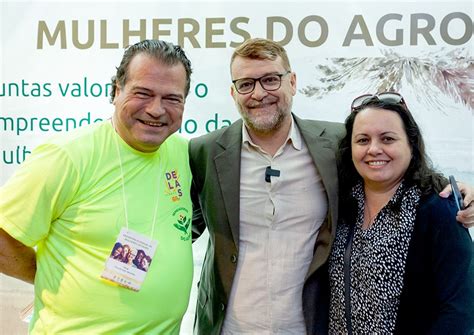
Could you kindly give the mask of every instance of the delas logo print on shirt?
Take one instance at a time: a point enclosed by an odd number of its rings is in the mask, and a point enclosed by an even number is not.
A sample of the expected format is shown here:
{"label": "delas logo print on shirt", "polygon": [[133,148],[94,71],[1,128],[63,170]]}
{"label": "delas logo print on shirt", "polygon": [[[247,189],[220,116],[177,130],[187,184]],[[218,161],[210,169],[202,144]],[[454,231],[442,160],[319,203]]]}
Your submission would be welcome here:
{"label": "delas logo print on shirt", "polygon": [[182,232],[181,239],[181,240],[186,241],[188,241],[191,237],[190,224],[191,226],[191,218],[188,210],[182,207],[181,207],[177,209],[172,214],[176,221],[173,225],[175,228]]}
{"label": "delas logo print on shirt", "polygon": [[182,191],[181,184],[179,180],[179,174],[177,170],[170,170],[172,171],[165,172],[165,179],[166,177],[165,186],[165,195],[169,196],[173,202],[175,202],[179,201],[183,194]]}

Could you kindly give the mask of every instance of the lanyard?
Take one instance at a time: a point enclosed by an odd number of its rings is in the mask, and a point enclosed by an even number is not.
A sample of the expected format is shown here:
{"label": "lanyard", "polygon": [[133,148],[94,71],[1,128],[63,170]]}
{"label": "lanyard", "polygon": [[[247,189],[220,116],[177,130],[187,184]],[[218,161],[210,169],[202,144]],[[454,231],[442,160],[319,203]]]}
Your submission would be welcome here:
{"label": "lanyard", "polygon": [[[115,128],[113,124],[113,120],[111,118],[111,124],[115,131],[114,138],[115,145],[119,162],[120,169],[121,175],[121,182],[122,196],[125,218],[126,224],[126,228],[129,229],[128,211],[126,198],[125,185],[123,166],[119,147],[117,138],[119,135]],[[159,191],[157,190],[156,202],[154,212],[152,224],[152,228],[150,238],[153,239],[156,220],[159,201]],[[156,183],[159,190],[159,185],[160,173],[158,175]]]}

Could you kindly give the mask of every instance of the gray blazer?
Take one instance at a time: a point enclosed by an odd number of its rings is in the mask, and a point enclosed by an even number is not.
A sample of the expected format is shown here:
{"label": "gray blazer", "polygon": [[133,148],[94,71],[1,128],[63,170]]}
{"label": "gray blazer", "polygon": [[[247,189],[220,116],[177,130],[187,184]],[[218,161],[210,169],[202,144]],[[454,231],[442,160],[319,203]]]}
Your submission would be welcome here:
{"label": "gray blazer", "polygon": [[[230,126],[191,140],[189,145],[190,163],[193,176],[193,238],[198,237],[207,226],[209,233],[209,240],[198,289],[198,297],[194,330],[196,334],[220,334],[239,256],[239,213],[240,161],[242,138],[242,121],[238,120]],[[338,210],[338,185],[335,153],[339,139],[345,133],[342,124],[312,120],[303,120],[294,116],[297,125],[308,148],[325,187],[329,205],[328,215],[320,230],[314,249],[314,256],[306,277],[303,293],[303,308],[308,334],[327,333],[329,293],[326,264],[334,237]]]}

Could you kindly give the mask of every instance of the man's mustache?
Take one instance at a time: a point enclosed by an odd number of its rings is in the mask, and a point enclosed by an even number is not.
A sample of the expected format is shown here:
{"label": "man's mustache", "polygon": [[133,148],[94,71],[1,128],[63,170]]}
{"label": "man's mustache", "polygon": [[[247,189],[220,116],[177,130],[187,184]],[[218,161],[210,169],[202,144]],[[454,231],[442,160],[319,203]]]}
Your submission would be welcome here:
{"label": "man's mustache", "polygon": [[278,99],[276,98],[272,98],[270,99],[265,99],[261,101],[250,101],[247,105],[248,108],[260,108],[268,106],[278,101]]}

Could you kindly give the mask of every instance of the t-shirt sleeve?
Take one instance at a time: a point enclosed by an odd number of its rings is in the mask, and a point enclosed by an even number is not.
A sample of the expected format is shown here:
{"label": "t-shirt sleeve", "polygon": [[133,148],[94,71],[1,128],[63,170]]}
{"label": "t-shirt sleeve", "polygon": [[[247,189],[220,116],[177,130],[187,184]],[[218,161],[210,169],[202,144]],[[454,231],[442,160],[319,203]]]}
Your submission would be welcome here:
{"label": "t-shirt sleeve", "polygon": [[15,239],[28,246],[34,246],[47,236],[52,223],[58,218],[72,200],[78,184],[79,175],[70,157],[66,151],[57,145],[53,144],[44,144],[36,148],[32,154],[24,161],[16,172],[0,190],[0,227]]}

